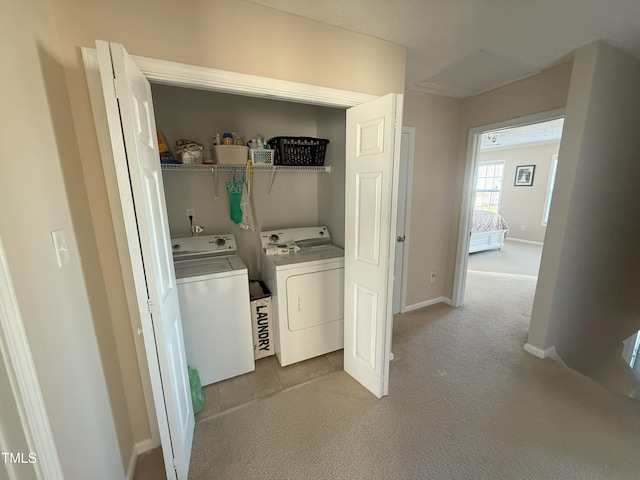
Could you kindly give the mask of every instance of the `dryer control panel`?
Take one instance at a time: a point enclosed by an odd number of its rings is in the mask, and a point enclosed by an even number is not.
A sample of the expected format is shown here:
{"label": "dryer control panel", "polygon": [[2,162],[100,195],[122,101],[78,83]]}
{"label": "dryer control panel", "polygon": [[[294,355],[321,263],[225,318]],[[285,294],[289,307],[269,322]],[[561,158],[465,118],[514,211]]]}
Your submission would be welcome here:
{"label": "dryer control panel", "polygon": [[270,245],[289,245],[293,243],[301,242],[330,243],[331,238],[327,228],[323,226],[317,227],[303,227],[265,231],[261,233],[261,242],[263,249]]}

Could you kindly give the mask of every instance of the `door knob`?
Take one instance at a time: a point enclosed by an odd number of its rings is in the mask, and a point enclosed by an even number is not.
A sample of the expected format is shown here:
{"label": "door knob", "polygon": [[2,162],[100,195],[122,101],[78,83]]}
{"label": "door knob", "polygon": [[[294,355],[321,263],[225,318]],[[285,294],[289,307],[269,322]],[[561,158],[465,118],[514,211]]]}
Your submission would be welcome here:
{"label": "door knob", "polygon": [[398,236],[397,239],[398,242],[405,242],[405,237],[403,234],[402,236]]}

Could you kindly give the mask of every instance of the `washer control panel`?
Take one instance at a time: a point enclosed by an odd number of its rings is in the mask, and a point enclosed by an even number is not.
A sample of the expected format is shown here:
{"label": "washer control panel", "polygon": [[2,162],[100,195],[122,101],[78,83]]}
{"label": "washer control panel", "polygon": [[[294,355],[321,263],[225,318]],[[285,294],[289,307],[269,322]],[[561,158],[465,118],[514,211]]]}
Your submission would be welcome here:
{"label": "washer control panel", "polygon": [[236,243],[234,235],[230,234],[226,235],[199,235],[187,237],[179,237],[171,239],[172,249],[174,260],[198,257],[205,257],[221,255],[231,255],[236,253]]}

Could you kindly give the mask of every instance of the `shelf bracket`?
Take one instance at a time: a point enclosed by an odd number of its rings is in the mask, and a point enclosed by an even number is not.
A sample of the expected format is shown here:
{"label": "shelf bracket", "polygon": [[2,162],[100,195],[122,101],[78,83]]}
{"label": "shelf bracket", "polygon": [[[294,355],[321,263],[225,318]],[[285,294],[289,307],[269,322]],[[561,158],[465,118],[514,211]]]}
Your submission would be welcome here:
{"label": "shelf bracket", "polygon": [[268,196],[270,196],[277,171],[275,167],[271,170],[271,175],[268,190]]}
{"label": "shelf bracket", "polygon": [[217,169],[212,167],[211,171],[213,175],[213,182],[214,196],[214,200],[218,200],[218,171]]}

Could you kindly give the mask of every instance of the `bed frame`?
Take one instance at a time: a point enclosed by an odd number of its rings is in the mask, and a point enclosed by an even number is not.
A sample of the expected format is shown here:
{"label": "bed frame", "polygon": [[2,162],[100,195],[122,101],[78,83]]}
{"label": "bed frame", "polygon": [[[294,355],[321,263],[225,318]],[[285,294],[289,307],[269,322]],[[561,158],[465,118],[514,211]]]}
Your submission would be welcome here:
{"label": "bed frame", "polygon": [[469,252],[470,253],[487,250],[495,249],[502,250],[504,243],[505,234],[509,231],[507,230],[496,230],[492,231],[482,232],[476,233],[472,233],[470,237]]}

